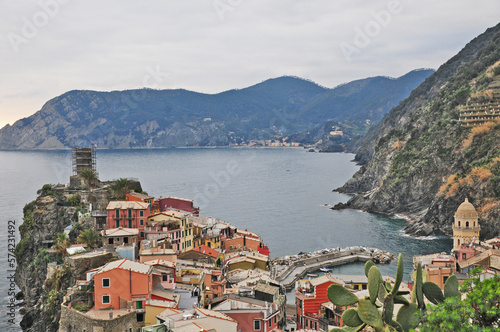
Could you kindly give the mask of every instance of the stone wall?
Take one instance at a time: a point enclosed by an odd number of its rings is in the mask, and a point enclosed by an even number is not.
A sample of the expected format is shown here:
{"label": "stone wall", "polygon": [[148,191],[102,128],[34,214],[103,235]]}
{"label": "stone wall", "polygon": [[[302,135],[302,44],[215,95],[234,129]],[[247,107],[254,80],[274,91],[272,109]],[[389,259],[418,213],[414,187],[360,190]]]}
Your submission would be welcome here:
{"label": "stone wall", "polygon": [[59,324],[59,332],[104,332],[108,331],[119,332],[139,332],[141,327],[137,322],[136,313],[133,311],[110,320],[98,319],[94,319],[81,312],[69,308],[63,304],[61,306],[61,315]]}
{"label": "stone wall", "polygon": [[71,273],[75,280],[85,280],[86,276],[85,272],[89,270],[103,266],[113,258],[113,252],[102,252],[94,255],[87,253],[70,256],[66,258],[68,262],[71,269]]}

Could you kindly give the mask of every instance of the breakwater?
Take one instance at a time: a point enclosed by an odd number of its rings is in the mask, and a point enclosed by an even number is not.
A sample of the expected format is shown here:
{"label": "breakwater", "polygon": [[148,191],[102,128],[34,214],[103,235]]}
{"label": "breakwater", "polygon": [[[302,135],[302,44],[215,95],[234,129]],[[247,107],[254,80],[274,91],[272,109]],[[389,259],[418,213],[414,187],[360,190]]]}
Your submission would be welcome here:
{"label": "breakwater", "polygon": [[353,247],[325,249],[309,253],[302,253],[297,255],[281,257],[273,259],[271,263],[271,277],[282,284],[288,290],[293,288],[296,281],[302,278],[308,273],[325,268],[352,263],[359,261],[365,262],[369,260],[373,260],[377,263],[388,263],[395,258],[394,254],[374,248],[369,248],[358,246]]}

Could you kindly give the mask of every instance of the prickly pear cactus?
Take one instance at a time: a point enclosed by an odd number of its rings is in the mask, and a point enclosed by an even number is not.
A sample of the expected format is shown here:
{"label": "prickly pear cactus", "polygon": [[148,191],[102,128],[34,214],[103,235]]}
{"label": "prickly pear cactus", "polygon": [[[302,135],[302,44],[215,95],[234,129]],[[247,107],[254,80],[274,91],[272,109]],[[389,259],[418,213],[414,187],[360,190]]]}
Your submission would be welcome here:
{"label": "prickly pear cactus", "polygon": [[[365,274],[368,279],[368,297],[361,299],[340,285],[332,284],[328,290],[328,298],[334,305],[349,307],[342,315],[342,320],[345,326],[331,331],[355,332],[363,330],[366,326],[370,326],[377,332],[407,332],[419,325],[419,312],[425,310],[424,296],[433,303],[438,303],[451,296],[460,296],[458,289],[458,281],[456,276],[449,277],[445,283],[444,294],[436,284],[429,282],[423,282],[421,264],[417,264],[416,278],[410,303],[403,295],[409,295],[409,291],[400,291],[399,288],[402,282],[404,271],[402,254],[398,258],[396,277],[393,286],[383,280],[379,270],[371,260],[365,264]],[[394,321],[394,304],[402,304],[396,316]]]}

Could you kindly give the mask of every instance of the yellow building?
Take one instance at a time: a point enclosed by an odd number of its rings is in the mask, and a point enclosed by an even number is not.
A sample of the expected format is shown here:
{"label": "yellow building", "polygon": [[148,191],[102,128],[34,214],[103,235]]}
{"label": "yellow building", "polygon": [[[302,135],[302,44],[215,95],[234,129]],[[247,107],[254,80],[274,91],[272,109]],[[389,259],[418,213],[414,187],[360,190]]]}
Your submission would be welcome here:
{"label": "yellow building", "polygon": [[467,245],[471,243],[476,240],[479,240],[480,226],[478,220],[478,215],[474,207],[468,200],[467,197],[464,202],[459,206],[456,212],[454,217],[453,232],[453,249],[458,249],[462,245]]}

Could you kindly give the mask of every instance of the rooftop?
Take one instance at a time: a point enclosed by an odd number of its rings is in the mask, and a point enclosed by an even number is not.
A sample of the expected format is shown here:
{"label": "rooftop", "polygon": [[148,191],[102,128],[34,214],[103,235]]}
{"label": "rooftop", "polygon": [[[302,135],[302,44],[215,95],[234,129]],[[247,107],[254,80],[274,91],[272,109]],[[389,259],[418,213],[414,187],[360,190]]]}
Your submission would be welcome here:
{"label": "rooftop", "polygon": [[107,206],[105,210],[126,209],[137,209],[139,210],[144,209],[148,209],[149,207],[149,203],[140,202],[136,201],[110,201]]}
{"label": "rooftop", "polygon": [[274,295],[277,293],[279,293],[279,287],[278,287],[263,283],[257,283],[257,284],[254,290],[257,291],[268,294]]}
{"label": "rooftop", "polygon": [[121,227],[117,228],[100,231],[103,236],[114,236],[118,237],[127,236],[136,236],[140,233],[138,229],[130,228],[124,228]]}
{"label": "rooftop", "polygon": [[119,260],[110,262],[105,265],[101,268],[99,270],[96,274],[102,273],[108,271],[115,269],[122,269],[144,274],[150,274],[152,267],[148,265],[142,263],[131,261],[126,258]]}
{"label": "rooftop", "polygon": [[133,191],[127,194],[144,200],[151,199],[155,199],[153,198],[155,197],[151,196],[141,193]]}

